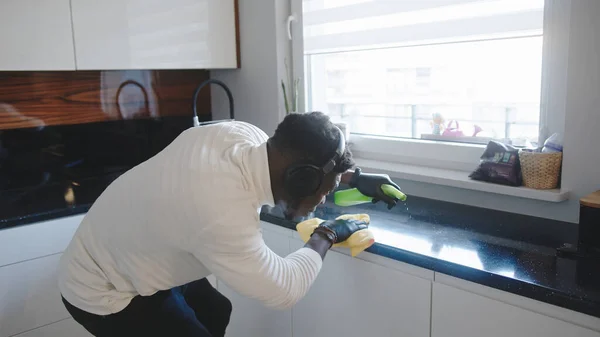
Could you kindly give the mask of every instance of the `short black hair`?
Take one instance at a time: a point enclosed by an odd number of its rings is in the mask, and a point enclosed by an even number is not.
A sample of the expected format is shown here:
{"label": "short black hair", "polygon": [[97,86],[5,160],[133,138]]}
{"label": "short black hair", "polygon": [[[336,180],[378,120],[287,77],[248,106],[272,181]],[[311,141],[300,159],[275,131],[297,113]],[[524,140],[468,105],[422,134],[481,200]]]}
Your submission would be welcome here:
{"label": "short black hair", "polygon": [[[322,166],[334,156],[340,139],[339,132],[328,116],[321,112],[316,111],[308,113],[294,113],[287,115],[284,119],[278,126],[274,134],[269,141],[271,145],[278,149],[282,153],[292,156],[296,161],[306,160],[315,165]],[[336,164],[333,172],[340,173],[345,172],[354,166],[354,162],[350,151],[347,146],[344,154]]]}

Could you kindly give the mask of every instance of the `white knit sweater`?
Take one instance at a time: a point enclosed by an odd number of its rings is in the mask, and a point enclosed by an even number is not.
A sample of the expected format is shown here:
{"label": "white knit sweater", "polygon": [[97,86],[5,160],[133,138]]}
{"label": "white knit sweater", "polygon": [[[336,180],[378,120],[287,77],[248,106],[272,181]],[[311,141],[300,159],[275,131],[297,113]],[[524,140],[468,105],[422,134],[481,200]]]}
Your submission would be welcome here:
{"label": "white knit sweater", "polygon": [[146,296],[215,274],[218,279],[243,295],[260,300],[267,306],[275,308],[288,308],[304,296],[315,279],[322,265],[320,254],[308,248],[303,248],[283,258],[271,251],[264,243],[259,225],[259,210],[262,205],[273,205],[266,144],[267,135],[254,126],[240,121],[193,128],[186,131],[160,153],[122,175],[108,187],[96,201],[84,218],[71,242],[62,257],[59,269],[59,285],[62,295],[73,305],[90,313],[104,315],[118,312],[125,308],[135,295]]}

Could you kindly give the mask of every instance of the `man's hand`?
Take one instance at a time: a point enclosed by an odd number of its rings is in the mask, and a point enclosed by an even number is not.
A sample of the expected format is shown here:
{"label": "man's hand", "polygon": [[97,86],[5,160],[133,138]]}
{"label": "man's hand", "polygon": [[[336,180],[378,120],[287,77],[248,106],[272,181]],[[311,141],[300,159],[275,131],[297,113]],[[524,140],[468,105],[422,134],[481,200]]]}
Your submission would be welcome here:
{"label": "man's hand", "polygon": [[354,233],[360,230],[367,228],[368,224],[364,221],[354,220],[348,219],[350,220],[333,220],[325,221],[319,225],[320,226],[315,229],[315,233],[323,234],[334,244],[340,243],[345,241]]}
{"label": "man's hand", "polygon": [[363,173],[358,167],[352,176],[349,183],[350,187],[355,188],[364,195],[373,198],[373,204],[381,200],[387,204],[389,209],[393,208],[397,203],[398,199],[385,193],[382,189],[382,185],[389,185],[395,187],[398,191],[400,190],[399,186],[390,179],[388,175],[382,174],[371,174]]}
{"label": "man's hand", "polygon": [[344,242],[354,233],[359,230],[367,228],[368,224],[364,221],[352,220],[330,220],[322,223],[316,228],[305,246],[312,249],[320,254],[321,258],[324,259],[327,252],[333,244]]}

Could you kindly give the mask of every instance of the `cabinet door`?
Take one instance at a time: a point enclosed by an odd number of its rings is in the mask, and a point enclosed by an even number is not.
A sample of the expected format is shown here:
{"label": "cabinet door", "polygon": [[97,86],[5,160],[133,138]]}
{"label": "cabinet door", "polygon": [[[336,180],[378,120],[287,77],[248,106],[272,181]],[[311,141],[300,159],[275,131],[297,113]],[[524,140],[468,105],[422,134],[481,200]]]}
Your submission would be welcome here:
{"label": "cabinet door", "polygon": [[75,65],[71,21],[70,0],[1,0],[0,5],[0,70],[75,70]]}
{"label": "cabinet door", "polygon": [[[351,337],[374,336],[399,336],[424,337],[429,336],[430,324],[430,311],[431,281],[423,279],[332,251],[327,254],[321,273],[305,298],[300,301],[293,309],[293,337],[321,337],[338,336]],[[291,248],[299,248],[303,243],[295,240]]]}
{"label": "cabinet door", "polygon": [[78,69],[87,70],[110,69],[187,69],[237,68],[236,25],[235,0],[106,0],[72,0],[72,9],[74,33]]}
{"label": "cabinet door", "polygon": [[65,217],[1,230],[0,233],[0,267],[55,254],[63,252],[70,242],[84,215],[75,215],[77,216]]}
{"label": "cabinet door", "polygon": [[57,269],[61,253],[45,257],[6,266],[0,268],[0,337],[7,337],[46,325],[70,317],[61,300],[57,279]]}
{"label": "cabinet door", "polygon": [[[258,301],[250,299],[238,294],[224,284],[224,282],[218,281],[218,290],[232,301],[233,307],[232,317],[226,335],[232,337],[258,336],[263,337],[292,337],[292,323],[291,310],[278,311],[266,308]],[[263,237],[267,245],[276,253],[281,256],[285,256],[290,253],[289,246],[289,235],[278,232],[263,230]]]}
{"label": "cabinet door", "polygon": [[556,337],[568,336],[577,337],[600,337],[599,333],[562,321],[468,292],[434,282],[433,290],[432,327],[432,337],[478,337],[482,336],[493,337],[528,337],[533,336]]}

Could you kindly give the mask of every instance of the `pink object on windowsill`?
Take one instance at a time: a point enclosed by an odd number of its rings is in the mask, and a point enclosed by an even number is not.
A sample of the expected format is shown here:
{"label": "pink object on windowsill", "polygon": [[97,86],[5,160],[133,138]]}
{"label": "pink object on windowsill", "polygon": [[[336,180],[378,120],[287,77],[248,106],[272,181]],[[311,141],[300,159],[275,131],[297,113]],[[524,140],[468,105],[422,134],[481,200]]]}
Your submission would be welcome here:
{"label": "pink object on windowsill", "polygon": [[[452,137],[464,137],[464,134],[460,129],[458,121],[454,120],[450,120],[446,128],[443,133],[443,136]],[[454,122],[455,126],[452,126]]]}

